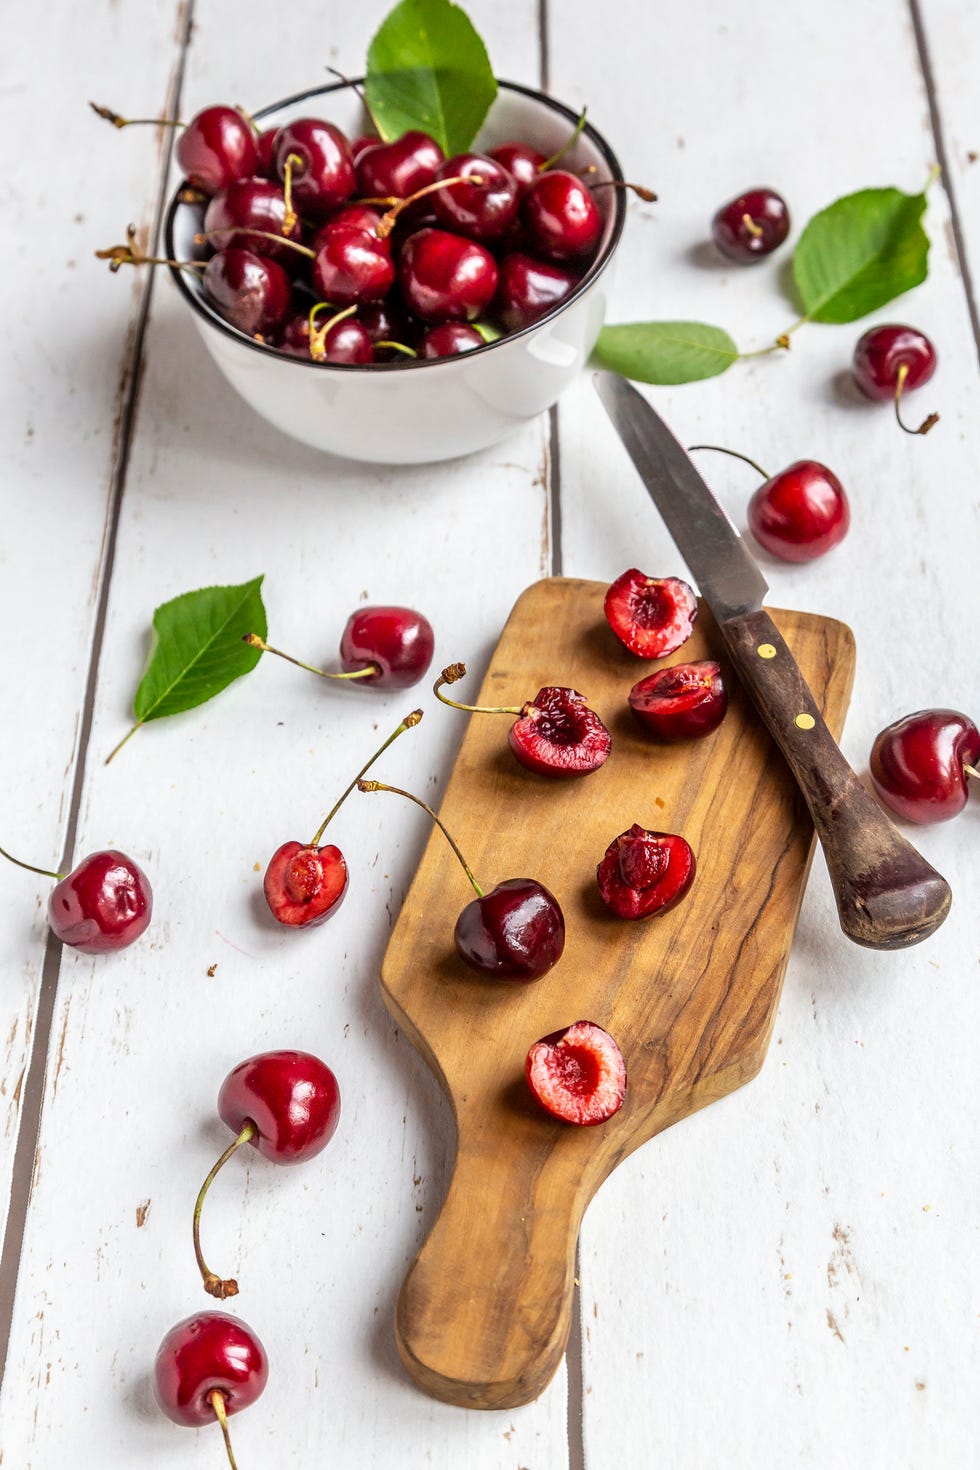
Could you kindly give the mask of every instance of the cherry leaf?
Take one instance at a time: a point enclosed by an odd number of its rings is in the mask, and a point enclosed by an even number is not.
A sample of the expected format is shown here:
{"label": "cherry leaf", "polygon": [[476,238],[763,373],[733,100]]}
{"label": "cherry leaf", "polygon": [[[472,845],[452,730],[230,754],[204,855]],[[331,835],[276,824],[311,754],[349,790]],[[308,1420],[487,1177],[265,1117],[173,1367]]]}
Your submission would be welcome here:
{"label": "cherry leaf", "polygon": [[854,321],[881,307],[926,279],[929,240],[920,222],[926,206],[925,194],[909,195],[895,188],[870,188],[843,197],[814,216],[803,231],[793,256],[793,271],[805,317],[811,321],[838,324]]}
{"label": "cherry leaf", "polygon": [[369,109],[383,137],[392,140],[411,130],[423,130],[437,141],[448,157],[469,149],[496,95],[497,87],[485,46],[463,9],[447,0],[402,0],[386,17],[369,47],[365,91]]}
{"label": "cherry leaf", "polygon": [[740,355],[737,346],[727,332],[718,327],[698,322],[646,322],[606,326],[600,333],[594,352],[595,359],[603,366],[636,381],[662,385],[679,384],[713,377],[725,371]]}

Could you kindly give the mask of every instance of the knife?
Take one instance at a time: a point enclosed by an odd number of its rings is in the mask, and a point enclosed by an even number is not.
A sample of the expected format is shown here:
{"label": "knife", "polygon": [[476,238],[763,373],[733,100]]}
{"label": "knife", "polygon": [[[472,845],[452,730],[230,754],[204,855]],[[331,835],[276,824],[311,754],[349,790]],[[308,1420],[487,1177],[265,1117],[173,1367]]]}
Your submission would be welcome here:
{"label": "knife", "polygon": [[952,897],[948,884],[894,826],[848,764],[832,736],[789,649],[762,604],[768,586],[740,536],[684,450],[644,397],[624,377],[602,370],[594,378],[600,398],[716,620],[730,659],[785,759],[806,802],[824,852],[844,933],[858,944],[877,949],[900,949],[926,939],[946,918]]}

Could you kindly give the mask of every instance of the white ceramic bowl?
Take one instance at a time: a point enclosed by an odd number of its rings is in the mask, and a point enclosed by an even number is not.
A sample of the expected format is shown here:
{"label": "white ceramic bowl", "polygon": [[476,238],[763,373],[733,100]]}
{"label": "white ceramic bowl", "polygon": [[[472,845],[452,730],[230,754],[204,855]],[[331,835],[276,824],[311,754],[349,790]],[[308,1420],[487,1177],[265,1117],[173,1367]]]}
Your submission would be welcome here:
{"label": "white ceramic bowl", "polygon": [[[281,354],[230,326],[205,301],[199,284],[186,271],[171,269],[217,368],[254,410],[285,433],[316,448],[354,459],[390,463],[421,463],[460,456],[491,445],[552,405],[581,369],[592,351],[603,321],[610,262],[622,232],[625,215],[625,190],[611,187],[595,195],[605,222],[595,262],[565,301],[531,326],[451,359],[408,360],[365,366],[319,363]],[[549,157],[570,137],[578,116],[539,91],[500,81],[498,95],[473,147],[485,151],[507,141],[524,141]],[[323,86],[272,105],[254,114],[263,128],[302,116],[324,116],[352,137],[363,131],[363,109],[352,82]],[[561,165],[575,171],[594,165],[593,181],[621,180],[619,161],[600,134],[587,124]],[[200,227],[200,210],[180,201],[180,189],[172,197],[166,220],[166,253],[172,259],[188,259],[194,254],[193,236]]]}

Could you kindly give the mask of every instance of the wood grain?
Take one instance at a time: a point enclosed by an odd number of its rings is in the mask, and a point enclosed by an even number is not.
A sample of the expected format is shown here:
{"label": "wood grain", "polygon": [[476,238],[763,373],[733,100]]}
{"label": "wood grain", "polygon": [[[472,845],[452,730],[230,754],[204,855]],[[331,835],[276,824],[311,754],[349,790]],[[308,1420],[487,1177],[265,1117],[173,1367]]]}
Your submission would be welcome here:
{"label": "wood grain", "polygon": [[[648,669],[618,645],[602,617],[603,584],[557,578],[535,584],[519,599],[502,636],[476,703],[521,703],[546,682],[569,683],[584,692],[612,730],[615,749],[607,765],[585,780],[550,783],[521,770],[507,751],[505,717],[472,716],[440,811],[483,885],[514,876],[536,876],[557,894],[565,911],[569,939],[560,965],[537,984],[520,988],[482,980],[463,966],[452,949],[451,928],[467,896],[466,882],[441,834],[433,833],[387,951],[381,979],[387,1004],[436,1073],[453,1104],[458,1130],[457,1160],[445,1204],[402,1288],[395,1331],[404,1363],[419,1385],[436,1397],[469,1407],[498,1408],[525,1404],[543,1391],[561,1359],[570,1326],[575,1241],[585,1208],[602,1181],[623,1158],[663,1129],[754,1077],[765,1057],[812,848],[812,826],[788,771],[741,690],[733,684],[727,720],[705,741],[672,747],[654,746],[631,719],[624,695]],[[525,1053],[537,1038],[582,1017],[599,1022],[617,1038],[626,1058],[630,1085],[624,1109],[602,1129],[572,1129],[540,1114],[522,1082]],[[608,843],[634,822],[687,836],[698,858],[698,874],[688,899],[663,917],[633,925],[611,917],[598,899],[593,872]],[[853,675],[853,639],[845,625],[810,614],[774,613],[833,733],[840,735]],[[724,657],[710,615],[703,609],[683,658]]]}

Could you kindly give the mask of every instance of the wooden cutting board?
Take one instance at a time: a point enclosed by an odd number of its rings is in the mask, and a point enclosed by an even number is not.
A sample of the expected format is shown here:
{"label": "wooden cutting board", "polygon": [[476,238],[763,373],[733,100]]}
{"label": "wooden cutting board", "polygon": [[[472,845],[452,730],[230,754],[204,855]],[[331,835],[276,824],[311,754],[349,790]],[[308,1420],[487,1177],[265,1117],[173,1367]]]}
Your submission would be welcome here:
{"label": "wooden cutting board", "polygon": [[[567,945],[558,966],[530,986],[483,979],[457,959],[452,936],[457,915],[473,893],[444,837],[434,829],[389,944],[381,978],[388,1008],[438,1076],[454,1107],[458,1131],[456,1163],[445,1203],[401,1289],[396,1316],[397,1344],[410,1375],[431,1395],[463,1407],[506,1408],[532,1401],[550,1381],[564,1353],[570,1325],[576,1241],[584,1211],[601,1183],[623,1158],[662,1129],[749,1081],[766,1055],[813,846],[812,825],[783,760],[731,674],[727,718],[708,738],[669,747],[655,744],[634,720],[625,699],[632,684],[659,665],[636,660],[616,641],[603,616],[604,584],[551,578],[524,592],[507,622],[479,695],[465,680],[451,692],[466,703],[520,705],[547,683],[570,685],[583,692],[611,730],[614,749],[604,768],[583,778],[553,781],[518,766],[507,745],[508,716],[445,714],[469,723],[440,811],[483,888],[511,877],[536,877],[557,895],[566,917]],[[624,1108],[606,1124],[585,1129],[552,1120],[533,1101],[524,1081],[524,1057],[535,1040],[581,1018],[599,1023],[617,1039],[627,1063],[628,1085]],[[594,871],[608,844],[633,823],[686,836],[698,859],[696,879],[684,901],[664,915],[634,922],[616,919],[599,899]],[[814,615],[772,611],[836,738],[840,736],[853,677],[854,638],[843,624]],[[710,613],[702,606],[692,639],[666,663],[713,657],[728,669]]]}

